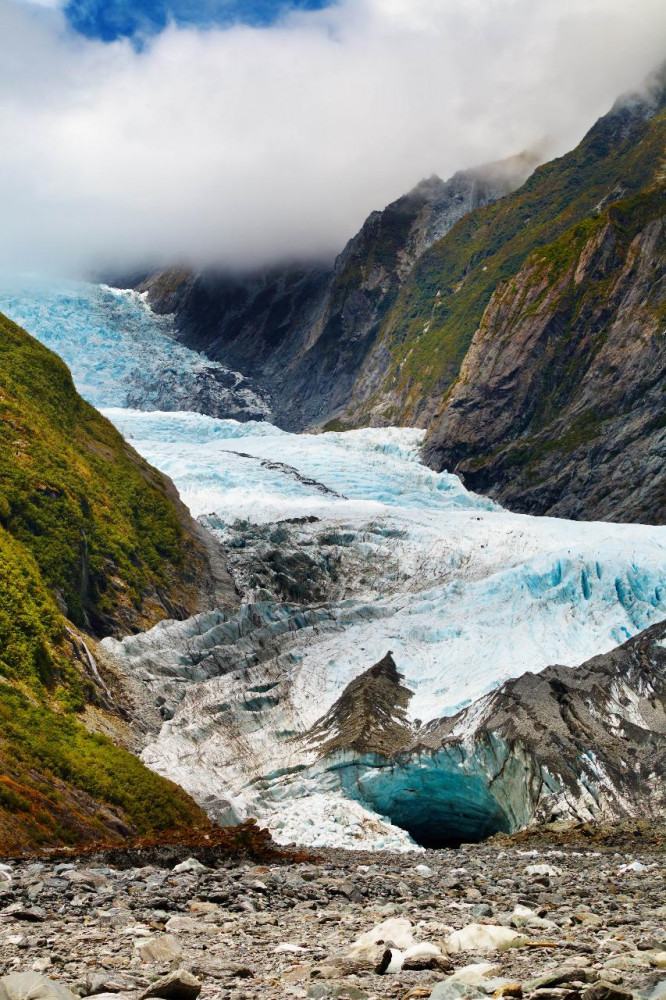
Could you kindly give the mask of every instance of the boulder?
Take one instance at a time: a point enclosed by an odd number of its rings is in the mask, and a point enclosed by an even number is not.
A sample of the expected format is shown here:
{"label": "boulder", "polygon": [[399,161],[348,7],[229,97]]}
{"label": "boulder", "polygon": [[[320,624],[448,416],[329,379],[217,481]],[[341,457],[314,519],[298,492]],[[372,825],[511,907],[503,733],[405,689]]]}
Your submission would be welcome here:
{"label": "boulder", "polygon": [[386,949],[382,957],[375,970],[379,975],[399,973],[402,969],[404,964],[404,957],[402,952],[397,949]]}
{"label": "boulder", "polygon": [[497,925],[470,924],[466,927],[451,934],[448,940],[447,947],[450,954],[456,954],[462,952],[478,952],[505,951],[513,947],[518,947],[525,943],[525,938],[510,928]]}
{"label": "boulder", "polygon": [[162,1000],[196,1000],[200,993],[202,986],[198,979],[186,970],[179,969],[151,984],[141,995],[141,999],[152,997],[162,998]]}
{"label": "boulder", "polygon": [[182,947],[176,938],[168,934],[139,939],[135,942],[134,949],[143,963],[156,963],[180,961],[183,955]]}
{"label": "boulder", "polygon": [[407,918],[389,918],[363,934],[352,944],[352,951],[363,950],[367,947],[382,944],[400,949],[409,949],[416,943],[413,934],[413,926]]}
{"label": "boulder", "polygon": [[176,873],[187,873],[189,872],[200,873],[210,870],[195,858],[190,858],[176,865],[172,870]]}
{"label": "boulder", "polygon": [[548,864],[543,863],[531,865],[526,868],[526,874],[536,877],[538,876],[557,877],[562,875],[562,869]]}
{"label": "boulder", "polygon": [[29,972],[11,974],[0,979],[0,1000],[77,1000],[74,994],[65,986],[37,973]]}

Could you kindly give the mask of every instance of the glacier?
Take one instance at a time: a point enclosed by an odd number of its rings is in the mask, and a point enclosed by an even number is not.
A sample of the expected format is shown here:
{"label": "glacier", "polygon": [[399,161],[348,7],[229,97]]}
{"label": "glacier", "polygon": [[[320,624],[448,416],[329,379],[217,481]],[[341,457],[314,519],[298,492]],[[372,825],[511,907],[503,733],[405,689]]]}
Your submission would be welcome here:
{"label": "glacier", "polygon": [[[569,521],[514,514],[466,490],[456,476],[427,469],[418,458],[424,432],[414,428],[373,428],[346,432],[291,434],[268,423],[269,403],[250,383],[177,344],[168,317],[155,317],[137,295],[83,283],[0,288],[0,308],[65,359],[82,394],[102,411],[145,458],[172,478],[187,506],[224,545],[243,604],[241,610],[220,609],[185,622],[167,622],[142,635],[103,642],[108,655],[145,689],[154,729],[142,755],[149,766],[177,781],[221,821],[257,815],[281,842],[414,849],[400,805],[401,782],[420,789],[420,800],[436,798],[433,771],[419,767],[397,779],[375,769],[347,782],[343,770],[329,771],[293,742],[327,713],[348,683],[390,651],[412,694],[408,715],[415,725],[453,714],[512,678],[554,663],[572,666],[614,647],[666,615],[666,527]],[[239,420],[208,414],[197,379],[216,370],[228,399],[214,413],[240,407]],[[459,794],[471,796],[469,779]]]}
{"label": "glacier", "polygon": [[4,276],[0,281],[0,310],[64,359],[72,371],[78,391],[95,406],[129,406],[166,410],[191,410],[246,419],[262,419],[271,413],[266,396],[245,377],[180,345],[175,338],[172,316],[155,316],[139,293],[91,283]]}

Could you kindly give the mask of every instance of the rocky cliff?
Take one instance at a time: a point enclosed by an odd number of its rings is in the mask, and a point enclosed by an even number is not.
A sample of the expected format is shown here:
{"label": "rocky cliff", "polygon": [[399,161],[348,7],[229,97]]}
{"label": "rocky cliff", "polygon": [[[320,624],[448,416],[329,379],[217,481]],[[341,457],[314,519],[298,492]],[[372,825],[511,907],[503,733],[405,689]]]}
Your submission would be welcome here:
{"label": "rocky cliff", "polygon": [[666,187],[662,179],[630,200],[618,202],[565,233],[556,243],[534,252],[516,275],[498,287],[487,308],[444,409],[431,426],[424,451],[428,463],[457,472],[471,489],[488,494],[515,510],[566,517],[663,523],[666,516],[666,424],[663,417],[666,386]]}
{"label": "rocky cliff", "polygon": [[533,252],[552,243],[578,223],[587,220],[616,200],[630,197],[653,184],[663,162],[665,144],[666,68],[648,82],[642,94],[625,97],[604,117],[599,120],[572,152],[538,168],[521,188],[506,197],[466,215],[416,262],[393,305],[359,374],[343,418],[350,423],[408,423],[426,426],[440,410],[459,374],[463,362],[492,295],[503,282],[517,273]]}
{"label": "rocky cliff", "polygon": [[[577,668],[552,666],[537,674],[528,673],[507,683],[456,716],[429,724],[419,735],[411,751],[428,746],[436,754],[456,748],[466,762],[478,757],[495,762],[488,790],[502,806],[512,828],[527,823],[561,820],[611,820],[634,816],[661,816],[664,806],[664,778],[666,768],[666,625],[660,622],[610,652],[593,658]],[[516,784],[509,783],[512,772]]]}
{"label": "rocky cliff", "polygon": [[513,190],[534,166],[525,159],[503,166],[459,174],[445,183],[433,177],[383,211],[372,214],[332,267],[289,267],[251,276],[193,275],[179,270],[151,276],[141,286],[155,309],[173,312],[183,341],[250,375],[270,398],[271,421],[288,428],[409,424],[428,428],[425,458],[435,469],[456,469],[469,485],[518,510],[576,517],[660,522],[664,517],[663,338],[663,198],[666,145],[666,70],[650,77],[641,93],[622,97],[569,154],[537,168],[520,188]]}
{"label": "rocky cliff", "polygon": [[351,390],[379,331],[415,261],[465,214],[497,199],[520,184],[535,165],[535,158],[527,155],[498,164],[459,173],[445,182],[433,176],[383,210],[372,213],[356,236],[351,239],[333,266],[292,264],[252,274],[196,274],[180,269],[150,275],[137,285],[155,311],[174,313],[180,338],[188,346],[205,352],[212,358],[253,377],[271,399],[272,420],[282,427],[297,429],[327,423],[348,400]]}

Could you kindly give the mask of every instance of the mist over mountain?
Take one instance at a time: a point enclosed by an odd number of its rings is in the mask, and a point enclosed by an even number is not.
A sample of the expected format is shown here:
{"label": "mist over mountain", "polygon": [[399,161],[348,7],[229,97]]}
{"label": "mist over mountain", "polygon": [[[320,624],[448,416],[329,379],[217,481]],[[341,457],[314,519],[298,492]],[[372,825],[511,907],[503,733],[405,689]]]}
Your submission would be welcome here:
{"label": "mist over mountain", "polygon": [[662,56],[666,11],[660,0],[603,0],[587,6],[574,0],[510,0],[501,4],[464,0],[344,0],[322,10],[288,10],[273,24],[210,26],[206,7],[198,8],[203,24],[173,20],[138,48],[133,37],[107,42],[75,32],[61,7],[1,0],[0,151],[1,265],[6,268],[88,273],[95,269],[173,265],[249,267],[295,259],[333,259],[370,212],[398,198],[422,176],[449,177],[458,170],[539,148],[543,159],[571,148],[619,93],[636,87]]}

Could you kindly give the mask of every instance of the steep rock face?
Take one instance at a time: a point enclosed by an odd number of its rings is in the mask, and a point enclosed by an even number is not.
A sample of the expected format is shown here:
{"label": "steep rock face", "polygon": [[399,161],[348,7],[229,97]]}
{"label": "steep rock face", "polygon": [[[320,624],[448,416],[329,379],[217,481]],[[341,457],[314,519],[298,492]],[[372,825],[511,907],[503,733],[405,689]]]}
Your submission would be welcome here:
{"label": "steep rock face", "polygon": [[467,213],[500,197],[520,183],[534,166],[535,160],[527,155],[499,164],[459,173],[446,182],[432,176],[382,211],[372,213],[358,234],[347,245],[332,267],[292,265],[252,274],[195,274],[177,269],[152,275],[137,286],[155,311],[174,313],[182,342],[256,379],[259,386],[270,395],[273,420],[280,426],[297,429],[327,422],[348,401],[355,379],[402,284],[418,257]]}
{"label": "steep rock face", "polygon": [[407,717],[406,708],[413,694],[400,682],[404,679],[397,669],[393,656],[389,651],[383,659],[351,682],[329,712],[313,726],[305,738],[307,742],[316,747],[318,753],[322,758],[341,751],[351,751],[361,754],[378,754],[389,755],[411,738],[411,727]]}
{"label": "steep rock face", "polygon": [[408,730],[401,722],[402,707],[409,696],[389,657],[352,683],[377,684],[377,674],[383,678],[383,698],[364,700],[366,731],[387,731],[386,718],[393,717],[393,734],[402,731],[402,747],[393,739],[391,751],[377,745],[358,746],[355,731],[339,726],[339,714],[351,692],[351,684],[330,712],[304,739],[307,744],[315,734],[321,746],[331,748],[326,761],[317,764],[339,774],[344,791],[412,834],[419,843],[433,847],[467,839],[478,840],[494,832],[514,830],[538,821],[571,820],[613,821],[632,816],[660,815],[666,799],[666,625],[653,626],[623,645],[576,668],[552,666],[538,674],[526,673],[454,716]]}
{"label": "steep rock face", "polygon": [[623,816],[658,815],[664,808],[666,764],[666,626],[662,623],[652,626],[611,652],[593,658],[577,668],[553,666],[536,675],[529,673],[511,681],[455,717],[430,724],[422,735],[423,744],[436,748],[458,744],[468,752],[483,753],[492,745],[503,750],[502,770],[512,761],[520,761],[525,768],[525,804],[531,820],[578,819],[612,820]]}
{"label": "steep rock face", "polygon": [[535,252],[515,277],[499,287],[491,299],[442,414],[432,423],[425,446],[425,458],[431,465],[457,472],[470,488],[488,494],[517,511],[577,518],[663,523],[666,516],[666,426],[664,422],[664,393],[666,389],[666,227],[664,221],[666,189],[662,180],[630,201],[620,202],[568,232],[551,246]]}
{"label": "steep rock face", "polygon": [[490,299],[501,283],[516,274],[532,252],[557,240],[564,233],[621,198],[627,198],[653,184],[663,165],[665,139],[666,69],[649,80],[642,94],[623,98],[608,114],[599,120],[572,152],[538,168],[520,189],[493,204],[470,213],[419,258],[404,283],[360,372],[342,418],[348,425],[405,423],[425,426],[436,416],[460,372],[461,366]]}

